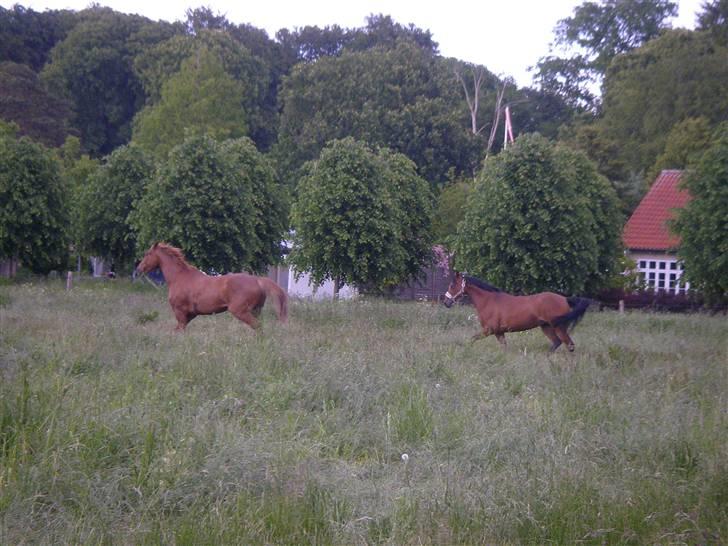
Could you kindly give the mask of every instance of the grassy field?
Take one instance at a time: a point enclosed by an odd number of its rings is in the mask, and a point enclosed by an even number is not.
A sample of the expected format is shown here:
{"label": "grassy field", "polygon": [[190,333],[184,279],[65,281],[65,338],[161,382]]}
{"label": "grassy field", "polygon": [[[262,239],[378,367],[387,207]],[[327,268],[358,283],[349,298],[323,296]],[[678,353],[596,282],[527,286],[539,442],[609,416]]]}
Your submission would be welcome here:
{"label": "grassy field", "polygon": [[469,343],[477,328],[472,309],[372,300],[332,303],[292,301],[290,323],[282,328],[267,311],[262,332],[256,336],[228,314],[194,319],[185,335],[173,334],[174,321],[163,291],[122,281],[83,282],[67,293],[60,281],[0,286],[0,544],[411,544],[728,543],[728,320],[724,317],[589,312],[573,333],[577,352],[548,355],[548,340],[538,331],[510,335],[507,352],[493,338]]}

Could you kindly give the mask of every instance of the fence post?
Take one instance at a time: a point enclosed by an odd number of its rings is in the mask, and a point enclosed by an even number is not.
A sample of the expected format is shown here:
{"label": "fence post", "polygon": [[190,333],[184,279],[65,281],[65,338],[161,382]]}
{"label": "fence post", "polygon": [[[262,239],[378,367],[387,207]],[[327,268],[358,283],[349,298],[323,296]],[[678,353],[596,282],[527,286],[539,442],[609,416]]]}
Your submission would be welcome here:
{"label": "fence post", "polygon": [[620,314],[624,314],[625,310],[625,304],[624,300],[619,299],[619,312]]}
{"label": "fence post", "polygon": [[67,291],[71,290],[72,286],[72,279],[73,275],[72,271],[68,271],[67,274],[66,285],[66,289]]}

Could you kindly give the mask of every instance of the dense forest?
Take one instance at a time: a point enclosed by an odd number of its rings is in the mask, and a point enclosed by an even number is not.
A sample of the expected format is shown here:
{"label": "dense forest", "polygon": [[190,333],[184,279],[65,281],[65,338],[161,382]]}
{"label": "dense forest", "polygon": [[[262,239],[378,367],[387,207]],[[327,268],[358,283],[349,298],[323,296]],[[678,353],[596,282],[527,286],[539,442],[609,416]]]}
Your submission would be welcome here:
{"label": "dense forest", "polygon": [[[324,152],[333,169],[355,178],[362,169],[387,182],[383,189],[366,182],[359,192],[387,202],[373,239],[387,232],[388,242],[407,237],[419,243],[388,253],[402,258],[390,267],[401,276],[374,275],[391,282],[416,270],[431,242],[457,245],[458,228],[473,192],[477,192],[485,162],[502,154],[503,109],[508,105],[516,137],[536,132],[547,141],[529,145],[540,153],[549,146],[582,154],[572,159],[577,195],[582,174],[601,181],[583,188],[610,186],[609,211],[589,211],[617,225],[634,207],[661,168],[684,168],[701,157],[728,116],[728,1],[705,1],[694,30],[669,28],[677,6],[666,0],[585,2],[557,25],[552,51],[535,68],[534,86],[522,88],[482,67],[440,55],[436,38],[428,30],[401,24],[386,15],[371,15],[362,28],[309,27],[279,30],[274,37],[247,23],[235,23],[205,7],[188,10],[186,20],[172,23],[117,12],[96,4],[82,11],[34,11],[18,5],[0,9],[0,154],[3,201],[20,200],[24,206],[4,207],[0,245],[1,258],[17,258],[41,272],[56,268],[68,254],[105,256],[119,267],[130,264],[148,242],[162,237],[185,247],[198,262],[218,271],[240,268],[259,271],[280,257],[280,242],[296,218],[308,221],[321,211],[306,209],[306,196],[327,180]],[[44,173],[41,186],[31,175],[16,173],[21,163]],[[40,192],[47,210],[39,222],[31,199]],[[412,219],[412,204],[428,218]],[[321,269],[319,277],[333,276],[331,267]],[[588,286],[587,273],[585,279],[565,289]],[[315,267],[317,256],[301,264]],[[347,267],[335,269],[346,280]],[[398,224],[391,233],[380,226]]]}

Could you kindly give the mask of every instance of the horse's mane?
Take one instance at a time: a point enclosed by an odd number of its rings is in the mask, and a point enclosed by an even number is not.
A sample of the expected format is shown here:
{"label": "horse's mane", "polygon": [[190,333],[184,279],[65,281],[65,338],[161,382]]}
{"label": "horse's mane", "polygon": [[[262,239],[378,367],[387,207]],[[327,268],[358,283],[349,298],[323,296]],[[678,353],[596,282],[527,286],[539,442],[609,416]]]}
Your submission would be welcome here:
{"label": "horse's mane", "polygon": [[193,266],[187,262],[181,249],[168,244],[163,242],[158,242],[156,248],[168,256],[173,259],[180,265],[186,268],[192,268]]}
{"label": "horse's mane", "polygon": [[467,283],[475,286],[483,290],[491,292],[502,292],[502,290],[482,280],[475,277],[469,276],[464,276]]}

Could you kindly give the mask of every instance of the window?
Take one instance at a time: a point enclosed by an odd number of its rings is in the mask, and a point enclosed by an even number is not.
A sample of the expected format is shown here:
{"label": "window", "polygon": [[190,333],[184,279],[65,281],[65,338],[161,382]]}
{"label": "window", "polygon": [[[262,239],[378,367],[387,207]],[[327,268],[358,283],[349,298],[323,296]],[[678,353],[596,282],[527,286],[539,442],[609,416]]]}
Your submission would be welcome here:
{"label": "window", "polygon": [[653,289],[667,290],[671,293],[677,294],[686,292],[690,287],[681,280],[683,269],[683,264],[675,258],[666,255],[663,259],[639,259],[637,271],[640,285],[646,288]]}

